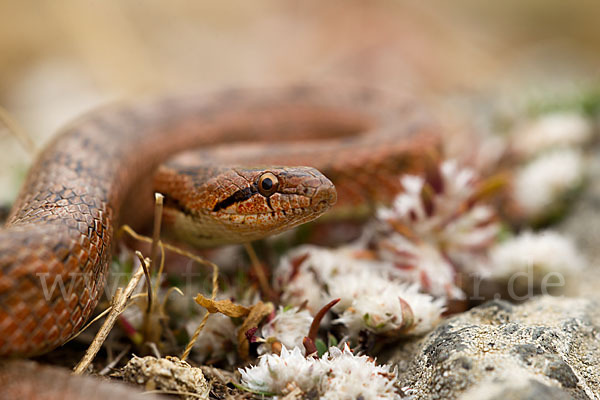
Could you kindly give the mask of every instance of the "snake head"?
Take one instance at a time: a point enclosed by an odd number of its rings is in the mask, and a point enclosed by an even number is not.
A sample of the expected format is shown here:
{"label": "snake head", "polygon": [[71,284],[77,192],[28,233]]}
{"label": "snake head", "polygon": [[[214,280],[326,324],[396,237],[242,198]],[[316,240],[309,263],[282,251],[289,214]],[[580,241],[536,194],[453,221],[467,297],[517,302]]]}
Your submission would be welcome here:
{"label": "snake head", "polygon": [[164,221],[167,228],[178,239],[200,247],[207,247],[219,245],[252,241],[281,232],[319,217],[336,203],[337,197],[335,188],[331,181],[314,168],[304,167],[233,168],[213,167],[205,167],[178,169],[171,167],[161,167],[155,179],[155,189],[165,195]]}

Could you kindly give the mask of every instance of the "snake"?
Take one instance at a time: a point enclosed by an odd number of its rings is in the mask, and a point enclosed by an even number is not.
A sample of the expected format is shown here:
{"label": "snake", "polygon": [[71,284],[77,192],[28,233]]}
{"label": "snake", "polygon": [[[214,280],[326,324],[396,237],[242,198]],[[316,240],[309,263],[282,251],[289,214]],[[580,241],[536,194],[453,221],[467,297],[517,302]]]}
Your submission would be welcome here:
{"label": "snake", "polygon": [[366,88],[331,88],[297,85],[273,89],[233,89],[207,94],[177,94],[111,104],[88,113],[66,125],[36,157],[4,226],[0,230],[0,356],[4,358],[26,357],[45,353],[63,344],[81,329],[99,301],[115,246],[117,229],[124,223],[140,226],[152,216],[154,191],[165,195],[164,220],[188,241],[203,246],[252,241],[313,220],[328,210],[344,212],[387,202],[401,189],[398,175],[426,171],[428,156],[439,150],[439,129],[427,114],[411,101]]}

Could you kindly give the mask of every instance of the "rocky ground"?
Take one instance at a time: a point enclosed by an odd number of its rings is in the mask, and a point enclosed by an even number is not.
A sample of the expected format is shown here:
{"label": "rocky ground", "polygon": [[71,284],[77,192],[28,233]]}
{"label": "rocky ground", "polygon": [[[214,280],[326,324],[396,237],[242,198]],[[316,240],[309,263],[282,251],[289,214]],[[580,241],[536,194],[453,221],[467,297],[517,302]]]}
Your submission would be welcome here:
{"label": "rocky ground", "polygon": [[539,398],[562,399],[594,399],[600,391],[600,382],[597,374],[600,352],[598,341],[600,322],[597,304],[594,300],[579,298],[562,298],[546,296],[536,298],[521,305],[513,305],[501,300],[490,301],[467,312],[448,319],[415,345],[408,353],[398,354],[400,365],[404,365],[405,369],[400,379],[404,386],[411,388],[416,399],[532,399]]}

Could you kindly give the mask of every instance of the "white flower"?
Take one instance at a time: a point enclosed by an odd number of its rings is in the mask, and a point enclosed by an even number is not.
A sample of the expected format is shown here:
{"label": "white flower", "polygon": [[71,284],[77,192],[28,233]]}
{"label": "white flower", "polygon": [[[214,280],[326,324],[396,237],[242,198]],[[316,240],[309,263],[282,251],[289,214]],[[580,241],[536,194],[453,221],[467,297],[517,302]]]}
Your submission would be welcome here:
{"label": "white flower", "polygon": [[320,399],[329,400],[354,400],[358,398],[371,399],[401,399],[395,388],[396,371],[391,369],[391,365],[377,366],[375,361],[366,356],[355,356],[346,345],[343,351],[337,348],[333,347],[319,359],[303,357],[299,349],[295,348],[291,351],[283,347],[280,355],[264,355],[260,357],[258,365],[239,370],[242,376],[242,384],[252,390],[274,394],[277,398],[288,393],[298,387],[304,394],[316,389]]}
{"label": "white flower", "polygon": [[302,347],[302,339],[307,336],[313,319],[308,310],[300,310],[296,307],[286,309],[280,306],[274,318],[261,328],[261,335],[267,342],[260,345],[258,349],[258,354],[263,354],[270,351],[272,342],[277,341],[287,348]]}
{"label": "white flower", "polygon": [[590,122],[583,116],[577,113],[571,112],[556,112],[558,113],[546,114],[536,119],[517,131],[513,136],[513,146],[517,153],[526,156],[530,156],[553,148],[569,146],[579,146],[584,144],[591,138],[592,132],[592,127]]}
{"label": "white flower", "polygon": [[258,365],[244,369],[238,369],[242,377],[242,384],[249,389],[256,391],[284,395],[288,393],[296,387],[300,388],[303,392],[307,392],[313,388],[318,387],[325,374],[326,365],[319,360],[311,357],[305,358],[300,348],[296,347],[290,350],[283,346],[280,355],[272,354],[267,354],[260,356]]}
{"label": "white flower", "polygon": [[439,171],[440,183],[429,182],[429,194],[424,193],[426,181],[421,178],[413,176],[404,176],[401,181],[405,191],[396,197],[391,208],[378,210],[378,218],[383,225],[387,225],[394,230],[398,230],[398,226],[402,225],[404,229],[397,232],[413,241],[426,241],[435,247],[443,248],[447,252],[469,250],[488,246],[497,233],[498,227],[493,221],[495,214],[492,208],[481,205],[468,206],[468,202],[475,194],[475,185],[476,177],[472,169],[460,168],[454,160],[442,162]]}
{"label": "white flower", "polygon": [[416,176],[408,175],[402,177],[401,181],[404,191],[396,197],[390,209],[383,208],[378,210],[377,216],[380,221],[389,223],[400,222],[409,227],[420,240],[437,240],[436,235],[448,221],[452,220],[462,204],[474,193],[473,183],[474,175],[472,171],[467,169],[459,169],[455,161],[445,161],[440,167],[441,191],[432,193],[430,198],[426,200],[422,194],[426,183],[424,179]]}
{"label": "white flower", "polygon": [[350,275],[344,277],[340,276],[330,282],[329,291],[332,297],[336,297],[341,299],[334,309],[340,310],[340,317],[332,322],[344,324],[348,329],[351,336],[356,338],[361,330],[368,330],[375,333],[391,336],[396,336],[401,333],[408,334],[422,334],[432,329],[439,321],[444,308],[444,299],[434,300],[430,295],[419,293],[419,285],[409,285],[400,283],[378,276],[363,270],[362,273]]}
{"label": "white flower", "polygon": [[582,156],[579,151],[571,149],[562,149],[545,154],[537,158],[520,170],[515,178],[513,194],[515,200],[527,217],[534,218],[542,216],[563,196],[580,185],[583,179],[584,169]]}
{"label": "white flower", "polygon": [[329,354],[325,354],[322,359],[329,367],[327,378],[322,383],[321,387],[322,399],[331,400],[354,400],[359,398],[368,399],[401,399],[394,386],[396,373],[389,364],[380,366],[376,365],[375,361],[366,356],[355,356],[346,345],[343,351],[335,347],[329,348]]}
{"label": "white flower", "polygon": [[556,232],[550,231],[539,233],[525,232],[498,245],[493,248],[490,255],[492,265],[491,278],[507,280],[516,273],[531,271],[534,284],[539,284],[548,274],[555,273],[568,276],[583,269],[585,265],[585,261],[570,239]]}
{"label": "white flower", "polygon": [[[442,163],[439,168],[439,182],[426,182],[423,178],[410,175],[402,176],[401,181],[404,192],[396,196],[391,209],[379,209],[378,218],[383,221],[390,220],[398,220],[410,225],[411,229],[415,231],[422,239],[430,235],[438,228],[454,217],[461,205],[473,195],[475,191],[474,184],[476,177],[472,170],[465,168],[460,168],[455,160],[449,160]],[[431,198],[426,201],[423,195],[423,189],[427,183],[432,191]]]}

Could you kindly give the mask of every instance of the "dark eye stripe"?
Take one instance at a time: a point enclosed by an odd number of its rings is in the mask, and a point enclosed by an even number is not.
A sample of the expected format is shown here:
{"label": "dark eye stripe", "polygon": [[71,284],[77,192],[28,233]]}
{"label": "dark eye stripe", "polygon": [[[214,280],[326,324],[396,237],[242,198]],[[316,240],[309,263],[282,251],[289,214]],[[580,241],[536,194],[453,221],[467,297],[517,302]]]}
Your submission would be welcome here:
{"label": "dark eye stripe", "polygon": [[252,185],[243,189],[237,191],[227,198],[219,202],[214,206],[213,211],[214,212],[224,209],[238,202],[246,200],[250,198],[258,192],[255,184]]}

